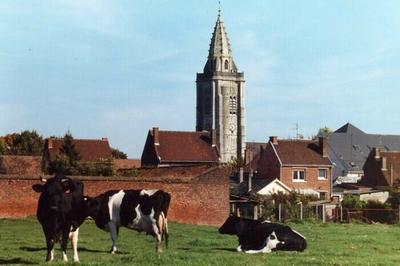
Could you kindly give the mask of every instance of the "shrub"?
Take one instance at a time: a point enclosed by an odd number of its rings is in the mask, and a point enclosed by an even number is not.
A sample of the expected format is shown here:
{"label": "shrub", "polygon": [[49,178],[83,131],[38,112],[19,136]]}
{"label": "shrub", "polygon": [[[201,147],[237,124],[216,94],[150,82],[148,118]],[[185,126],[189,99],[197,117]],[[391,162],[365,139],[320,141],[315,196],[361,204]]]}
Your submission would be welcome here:
{"label": "shrub", "polygon": [[342,201],[342,205],[344,208],[348,208],[361,209],[365,207],[367,203],[364,201],[360,200],[359,196],[348,194],[346,195],[344,195],[344,197]]}

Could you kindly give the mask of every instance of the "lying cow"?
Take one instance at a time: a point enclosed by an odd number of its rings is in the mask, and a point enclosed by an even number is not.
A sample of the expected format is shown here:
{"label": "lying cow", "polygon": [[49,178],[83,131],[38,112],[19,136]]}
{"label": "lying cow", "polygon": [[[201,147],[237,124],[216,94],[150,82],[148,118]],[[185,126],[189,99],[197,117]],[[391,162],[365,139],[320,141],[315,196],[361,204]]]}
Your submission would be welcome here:
{"label": "lying cow", "polygon": [[83,186],[82,182],[65,177],[60,176],[56,176],[47,180],[42,178],[40,179],[45,184],[36,184],[32,186],[34,191],[41,193],[38,203],[37,217],[41,225],[46,239],[47,251],[46,261],[52,261],[54,258],[54,244],[61,239],[61,248],[64,261],[68,261],[66,253],[68,238],[72,237],[73,257],[74,262],[79,262],[77,248],[79,227],[83,222],[86,217],[81,211],[84,207],[83,192]]}
{"label": "lying cow", "polygon": [[279,224],[242,218],[238,217],[234,215],[230,215],[225,222],[219,229],[220,234],[224,234],[237,235],[239,239],[239,244],[237,251],[241,252],[242,251],[248,253],[268,253],[274,250],[297,251],[304,251],[307,245],[305,238],[300,234],[287,226]]}
{"label": "lying cow", "polygon": [[168,231],[167,216],[170,200],[170,194],[160,190],[110,190],[94,198],[88,197],[86,199],[87,214],[94,219],[97,226],[101,229],[110,232],[112,241],[111,253],[114,254],[117,250],[116,242],[118,237],[119,227],[122,226],[141,232],[143,231],[156,237],[157,241],[156,246],[156,251],[161,252],[161,246],[163,238],[168,246]]}

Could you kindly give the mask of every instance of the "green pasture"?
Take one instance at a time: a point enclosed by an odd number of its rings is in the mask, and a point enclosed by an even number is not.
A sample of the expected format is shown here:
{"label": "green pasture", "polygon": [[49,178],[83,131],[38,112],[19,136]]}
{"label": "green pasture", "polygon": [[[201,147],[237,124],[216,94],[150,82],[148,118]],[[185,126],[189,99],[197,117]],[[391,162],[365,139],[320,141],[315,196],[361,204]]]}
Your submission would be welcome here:
{"label": "green pasture", "polygon": [[[112,255],[107,252],[112,244],[108,234],[96,228],[93,222],[87,221],[81,228],[80,232],[79,247],[80,265],[245,265],[388,265],[400,265],[400,226],[377,224],[372,225],[360,224],[325,224],[309,222],[298,224],[290,224],[293,228],[304,235],[308,242],[308,247],[303,253],[293,252],[276,252],[268,254],[248,254],[238,253],[234,250],[238,245],[236,237],[218,234],[216,227],[187,225],[175,223],[170,223],[170,246],[159,255],[155,253],[155,240],[150,236],[123,228],[120,230],[119,254]],[[0,265],[29,265],[44,264],[45,252],[45,243],[41,228],[35,218],[18,220],[0,219]],[[58,245],[56,250],[55,259],[52,265],[67,265],[61,261],[61,253]],[[67,256],[72,257],[70,248]]]}

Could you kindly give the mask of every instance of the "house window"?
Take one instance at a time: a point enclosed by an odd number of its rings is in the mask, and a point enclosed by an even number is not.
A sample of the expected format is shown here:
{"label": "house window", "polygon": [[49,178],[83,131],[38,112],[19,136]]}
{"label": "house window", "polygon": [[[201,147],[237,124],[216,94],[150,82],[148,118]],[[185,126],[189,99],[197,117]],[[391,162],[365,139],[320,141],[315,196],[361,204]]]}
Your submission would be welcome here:
{"label": "house window", "polygon": [[327,192],[319,192],[319,199],[324,200],[326,199]]}
{"label": "house window", "polygon": [[327,169],[318,169],[318,180],[326,180],[327,178]]}
{"label": "house window", "polygon": [[293,181],[297,182],[300,181],[305,181],[305,171],[303,170],[294,170],[293,173]]}

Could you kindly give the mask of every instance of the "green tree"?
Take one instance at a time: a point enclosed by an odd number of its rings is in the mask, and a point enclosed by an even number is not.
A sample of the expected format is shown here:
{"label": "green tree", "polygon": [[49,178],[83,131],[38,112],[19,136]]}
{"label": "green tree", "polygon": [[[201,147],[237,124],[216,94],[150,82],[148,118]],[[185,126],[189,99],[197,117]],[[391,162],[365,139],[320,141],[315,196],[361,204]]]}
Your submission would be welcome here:
{"label": "green tree", "polygon": [[5,143],[6,142],[0,139],[0,155],[3,155],[7,153],[7,144]]}
{"label": "green tree", "polygon": [[10,138],[10,144],[9,153],[15,155],[42,155],[44,145],[44,141],[42,136],[41,136],[34,130],[30,131],[26,130],[23,132],[11,135]]}
{"label": "green tree", "polygon": [[67,132],[63,139],[63,141],[64,141],[62,146],[60,149],[60,153],[65,155],[68,157],[70,165],[73,167],[76,167],[81,158],[81,157],[79,153],[76,149],[74,144],[73,143],[73,137],[71,133],[69,132]]}
{"label": "green tree", "polygon": [[317,135],[317,137],[327,137],[331,132],[332,134],[332,130],[329,128],[325,126],[325,127],[319,129]]}
{"label": "green tree", "polygon": [[63,139],[63,144],[58,155],[57,155],[55,159],[50,162],[49,171],[50,174],[61,174],[70,175],[79,174],[79,170],[78,168],[81,157],[75,147],[73,143],[73,137],[71,133],[67,132]]}
{"label": "green tree", "polygon": [[116,159],[127,159],[127,154],[115,148],[111,148],[112,153],[112,157]]}

